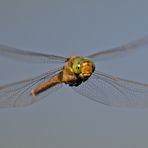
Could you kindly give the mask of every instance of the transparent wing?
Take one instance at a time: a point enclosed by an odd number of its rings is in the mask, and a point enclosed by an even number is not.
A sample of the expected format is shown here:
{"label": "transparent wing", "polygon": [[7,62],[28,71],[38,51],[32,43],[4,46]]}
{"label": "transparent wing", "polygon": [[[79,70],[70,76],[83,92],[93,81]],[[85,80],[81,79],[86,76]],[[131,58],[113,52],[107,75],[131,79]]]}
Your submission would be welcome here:
{"label": "transparent wing", "polygon": [[137,49],[143,46],[144,46],[148,45],[148,36],[146,36],[138,40],[136,40],[132,42],[130,42],[124,45],[117,47],[102,51],[86,56],[89,58],[91,58],[95,60],[106,60],[106,59],[121,55],[125,55],[123,54],[129,53],[136,50]]}
{"label": "transparent wing", "polygon": [[148,107],[148,85],[146,84],[141,83],[127,80],[105,74],[101,72],[95,72],[88,80],[79,86],[77,87],[73,87],[74,90],[78,93],[90,99],[95,101],[109,106],[124,107],[130,107],[141,108]]}
{"label": "transparent wing", "polygon": [[10,84],[4,86],[0,86],[0,108],[20,107],[26,106],[34,103],[42,99],[48,95],[52,92],[55,91],[62,86],[61,84],[54,86],[40,94],[36,96],[32,96],[30,91],[38,85],[49,79],[53,76],[57,74],[57,72],[59,72],[63,69],[59,69],[57,70],[48,72],[34,78],[25,80]]}
{"label": "transparent wing", "polygon": [[40,53],[36,52],[34,52],[22,50],[15,48],[4,45],[0,45],[0,56],[4,56],[10,58],[17,59],[28,62],[42,63],[57,62],[62,63],[60,62],[65,62],[66,60],[66,58],[65,57],[53,55]]}

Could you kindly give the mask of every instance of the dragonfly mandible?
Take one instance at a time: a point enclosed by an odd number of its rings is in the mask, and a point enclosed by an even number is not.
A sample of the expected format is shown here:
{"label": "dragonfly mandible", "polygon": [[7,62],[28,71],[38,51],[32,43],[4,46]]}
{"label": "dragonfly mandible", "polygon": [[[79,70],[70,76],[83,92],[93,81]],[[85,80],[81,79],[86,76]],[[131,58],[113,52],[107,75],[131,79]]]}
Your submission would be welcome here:
{"label": "dragonfly mandible", "polygon": [[79,94],[88,98],[92,100],[109,106],[124,107],[137,107],[139,108],[148,107],[148,84],[144,84],[139,82],[132,81],[109,75],[97,70],[95,67],[96,62],[102,60],[134,51],[139,48],[143,46],[148,45],[148,38],[147,36],[140,39],[133,41],[121,46],[105,50],[86,56],[72,56],[67,58],[60,56],[41,53],[23,50],[4,45],[0,45],[0,55],[3,56],[25,61],[29,62],[40,63],[51,63],[56,62],[56,64],[63,63],[63,66],[55,70],[48,71],[38,76],[25,80],[20,81],[2,86],[0,86],[0,108],[21,107],[27,106],[36,102],[44,98],[52,92],[60,88],[65,84],[70,87]]}

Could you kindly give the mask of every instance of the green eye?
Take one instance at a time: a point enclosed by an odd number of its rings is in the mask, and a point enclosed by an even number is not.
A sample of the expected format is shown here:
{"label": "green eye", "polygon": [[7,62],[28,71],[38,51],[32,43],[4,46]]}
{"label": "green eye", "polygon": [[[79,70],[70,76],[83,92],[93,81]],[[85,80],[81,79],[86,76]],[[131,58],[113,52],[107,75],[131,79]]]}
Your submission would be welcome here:
{"label": "green eye", "polygon": [[80,59],[76,59],[73,64],[73,68],[72,66],[74,73],[79,74],[80,74],[81,70],[81,64],[82,60]]}

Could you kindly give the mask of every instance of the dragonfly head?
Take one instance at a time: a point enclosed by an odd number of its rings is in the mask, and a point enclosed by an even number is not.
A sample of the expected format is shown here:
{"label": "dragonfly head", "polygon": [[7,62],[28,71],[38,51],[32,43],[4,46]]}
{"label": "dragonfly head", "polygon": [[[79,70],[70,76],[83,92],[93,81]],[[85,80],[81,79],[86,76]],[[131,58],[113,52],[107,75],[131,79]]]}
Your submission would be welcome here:
{"label": "dragonfly head", "polygon": [[76,58],[74,61],[72,69],[73,69],[74,73],[78,75],[81,79],[89,78],[91,76],[95,69],[95,65],[90,59],[83,57],[79,57],[81,58]]}

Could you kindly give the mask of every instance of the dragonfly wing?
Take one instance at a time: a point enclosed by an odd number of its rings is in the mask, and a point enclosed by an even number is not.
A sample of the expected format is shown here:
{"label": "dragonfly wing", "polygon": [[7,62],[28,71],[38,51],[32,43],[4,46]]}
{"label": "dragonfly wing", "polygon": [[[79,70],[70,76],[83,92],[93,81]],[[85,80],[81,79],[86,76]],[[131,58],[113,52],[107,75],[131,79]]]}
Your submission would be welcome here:
{"label": "dragonfly wing", "polygon": [[143,108],[148,107],[148,84],[145,84],[137,82],[127,80],[105,74],[101,72],[95,72],[88,80],[79,86],[77,87],[73,87],[74,90],[78,93],[90,99],[95,101],[109,106],[124,107]]}
{"label": "dragonfly wing", "polygon": [[121,46],[109,49],[95,53],[87,56],[89,58],[91,58],[95,60],[105,60],[109,58],[116,57],[114,56],[119,56],[119,55],[121,56],[127,53],[129,53],[136,50],[137,49],[143,46],[144,46],[148,45],[148,36],[146,36],[138,40],[133,41]]}
{"label": "dragonfly wing", "polygon": [[65,62],[66,60],[66,58],[65,57],[53,55],[41,53],[28,51],[22,50],[15,48],[4,45],[0,45],[0,56],[4,56],[10,58],[16,59],[29,62],[42,63],[58,62],[61,63],[61,62]]}
{"label": "dragonfly wing", "polygon": [[44,98],[45,97],[58,89],[63,85],[61,84],[54,86],[47,90],[36,96],[32,96],[30,91],[38,85],[49,79],[57,74],[57,72],[59,72],[63,69],[58,69],[60,70],[51,71],[53,72],[48,72],[39,76],[35,77],[34,78],[25,80],[10,84],[4,86],[0,86],[0,108],[6,108],[17,107],[21,107],[29,105],[34,103]]}

